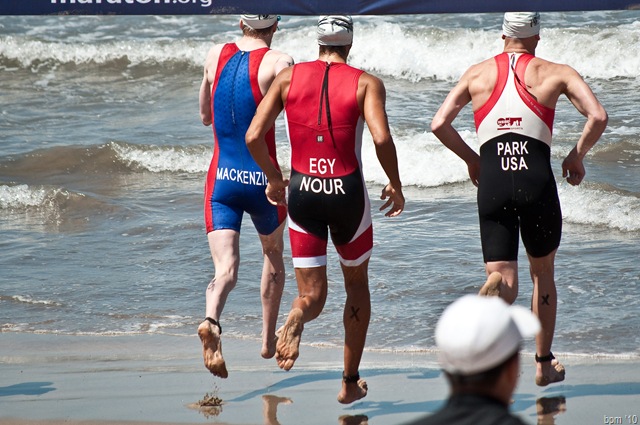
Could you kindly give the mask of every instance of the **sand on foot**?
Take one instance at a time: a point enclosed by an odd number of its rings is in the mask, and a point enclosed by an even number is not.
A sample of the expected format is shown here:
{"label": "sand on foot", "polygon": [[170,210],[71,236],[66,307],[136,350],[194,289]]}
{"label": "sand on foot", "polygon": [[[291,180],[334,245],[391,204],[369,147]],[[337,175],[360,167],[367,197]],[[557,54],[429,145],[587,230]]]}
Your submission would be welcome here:
{"label": "sand on foot", "polygon": [[488,277],[486,281],[481,288],[478,295],[485,296],[500,296],[500,288],[502,281],[502,277],[501,273],[497,272],[492,272]]}
{"label": "sand on foot", "polygon": [[298,308],[294,308],[290,312],[286,322],[277,332],[278,338],[276,346],[276,360],[280,368],[287,371],[291,369],[299,355],[299,347],[301,336],[303,329],[303,314],[302,310]]}
{"label": "sand on foot", "polygon": [[219,329],[214,327],[209,321],[205,320],[198,326],[198,333],[203,345],[203,355],[205,367],[215,376],[226,378],[228,377],[228,373],[225,362],[222,355],[222,347]]}

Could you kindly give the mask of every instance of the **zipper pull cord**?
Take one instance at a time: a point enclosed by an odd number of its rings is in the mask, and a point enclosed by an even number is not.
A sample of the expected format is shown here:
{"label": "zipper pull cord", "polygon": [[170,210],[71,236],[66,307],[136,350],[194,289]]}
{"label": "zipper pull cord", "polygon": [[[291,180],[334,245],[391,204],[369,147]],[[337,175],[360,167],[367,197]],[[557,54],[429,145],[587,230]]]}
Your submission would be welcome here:
{"label": "zipper pull cord", "polygon": [[510,66],[512,70],[516,81],[525,91],[526,92],[530,94],[527,87],[525,83],[521,80],[516,72],[515,65],[516,59],[516,55],[514,52],[511,57],[510,64]]}
{"label": "zipper pull cord", "polygon": [[318,116],[318,125],[321,125],[322,121],[322,117],[323,101],[324,100],[326,109],[327,123],[329,131],[335,149],[336,147],[335,140],[333,135],[331,115],[330,111],[329,94],[328,88],[329,84],[329,75],[330,63],[326,63],[325,71],[322,86],[321,92],[319,109]]}

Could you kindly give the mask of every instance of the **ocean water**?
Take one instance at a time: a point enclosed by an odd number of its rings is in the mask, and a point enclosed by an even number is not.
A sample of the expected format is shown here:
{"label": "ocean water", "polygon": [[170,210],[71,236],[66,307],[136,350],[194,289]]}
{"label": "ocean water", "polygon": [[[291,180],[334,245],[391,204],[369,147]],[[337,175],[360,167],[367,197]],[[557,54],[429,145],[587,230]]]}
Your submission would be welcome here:
{"label": "ocean water", "polygon": [[[203,183],[212,152],[212,130],[199,122],[198,93],[205,56],[211,44],[238,39],[238,18],[233,16],[62,16],[2,17],[0,24],[0,332],[103,336],[147,334],[193,335],[204,314],[204,289],[214,273],[203,224]],[[433,327],[445,306],[462,294],[476,292],[484,277],[475,202],[476,188],[469,182],[465,164],[441,145],[430,131],[430,121],[446,94],[469,65],[501,52],[501,14],[446,15],[355,17],[355,40],[349,62],[382,78],[387,86],[389,117],[408,203],[402,216],[390,219],[378,212],[380,191],[386,180],[366,131],[363,161],[373,206],[375,248],[370,267],[372,318],[366,349],[384,351],[433,351]],[[554,352],[571,357],[640,358],[640,99],[639,11],[544,13],[538,56],[571,65],[583,75],[610,114],[608,129],[586,159],[587,177],[577,189],[562,181],[560,163],[578,139],[585,120],[565,98],[558,104],[552,156],[564,215],[564,232],[556,263],[559,306]],[[242,225],[240,281],[228,300],[221,322],[227,338],[260,339],[261,319],[259,296],[260,254],[256,232],[247,218]],[[331,347],[341,347],[344,292],[336,254],[329,250],[329,299],[322,315],[304,328],[303,343]],[[314,17],[283,17],[272,47],[290,53],[297,62],[316,59]],[[288,250],[286,251],[287,281],[280,314],[283,320],[297,291]],[[525,255],[521,246],[520,293],[517,304],[528,305],[532,294]],[[465,108],[456,123],[466,141],[477,148],[470,107]],[[286,171],[289,153],[280,119],[277,126],[279,159]]]}

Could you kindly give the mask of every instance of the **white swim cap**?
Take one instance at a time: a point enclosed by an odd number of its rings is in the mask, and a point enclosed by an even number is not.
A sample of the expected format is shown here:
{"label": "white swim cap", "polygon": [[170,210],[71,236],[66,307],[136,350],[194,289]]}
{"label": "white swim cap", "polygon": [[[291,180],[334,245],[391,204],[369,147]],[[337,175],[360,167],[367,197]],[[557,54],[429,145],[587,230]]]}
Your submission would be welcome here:
{"label": "white swim cap", "polygon": [[539,34],[540,28],[540,16],[538,12],[508,12],[504,14],[503,27],[503,36],[511,38],[517,38],[521,39],[531,37]]}
{"label": "white swim cap", "polygon": [[353,24],[351,16],[345,15],[331,15],[327,16],[321,16],[318,21],[317,32],[318,45],[331,46],[344,46],[352,44],[353,38]]}
{"label": "white swim cap", "polygon": [[253,29],[262,29],[270,27],[278,21],[279,19],[278,15],[269,15],[247,14],[243,14],[241,17],[243,23]]}

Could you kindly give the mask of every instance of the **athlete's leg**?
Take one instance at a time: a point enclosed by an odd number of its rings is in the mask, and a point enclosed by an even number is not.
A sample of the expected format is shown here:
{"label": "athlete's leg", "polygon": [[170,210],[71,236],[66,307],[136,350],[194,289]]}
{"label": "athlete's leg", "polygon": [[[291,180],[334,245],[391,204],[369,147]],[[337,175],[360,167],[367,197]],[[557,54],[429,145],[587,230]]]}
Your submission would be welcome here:
{"label": "athlete's leg", "polygon": [[229,229],[222,229],[211,232],[207,235],[210,249],[214,265],[215,273],[214,278],[207,288],[206,295],[206,316],[218,320],[223,310],[228,296],[231,291],[236,285],[240,258],[239,257],[239,232]]}
{"label": "athlete's leg", "polygon": [[342,266],[345,283],[345,288],[347,296],[343,316],[343,322],[345,330],[344,359],[344,372],[341,390],[337,396],[339,403],[348,404],[367,396],[367,385],[365,381],[359,378],[359,367],[366,340],[367,333],[371,312],[370,295],[368,283],[368,259],[361,264],[354,267]]}
{"label": "athlete's leg", "polygon": [[536,379],[537,385],[543,386],[564,380],[564,368],[556,361],[549,358],[555,330],[557,307],[557,295],[554,277],[554,265],[556,250],[543,257],[536,258],[529,255],[530,272],[533,283],[533,290],[531,304],[532,311],[538,316],[541,324],[541,331],[536,338],[536,350],[537,356],[543,358],[548,357],[547,361],[537,362]]}
{"label": "athlete's leg", "polygon": [[[500,285],[499,292],[500,297],[510,304],[512,304],[516,299],[518,295],[518,265],[517,261],[493,261],[485,263],[486,273],[488,277],[494,272],[499,272],[502,277],[502,281]],[[482,295],[487,295],[483,293],[484,286],[480,293]]]}
{"label": "athlete's leg", "polygon": [[283,256],[283,231],[286,224],[283,222],[274,232],[269,235],[259,235],[261,241],[264,261],[261,279],[261,299],[263,316],[262,339],[262,347],[261,354],[263,358],[271,358],[275,355],[276,345],[276,326],[285,280],[285,274]]}
{"label": "athlete's leg", "polygon": [[299,354],[299,346],[304,324],[318,317],[322,311],[326,301],[327,293],[327,284],[326,265],[308,268],[295,268],[296,277],[299,295],[293,300],[292,307],[285,324],[279,331],[279,336],[276,347],[276,359],[279,367],[285,370],[291,370]]}
{"label": "athlete's leg", "polygon": [[[221,229],[208,233],[208,239],[215,270],[214,278],[209,284],[206,290],[206,304],[205,313],[206,317],[218,322],[229,294],[236,284],[239,262],[239,232],[229,229]],[[224,378],[228,376],[225,362],[223,358],[220,338],[221,328],[205,319],[199,326],[198,333],[203,344],[203,352],[205,365],[213,375]]]}

